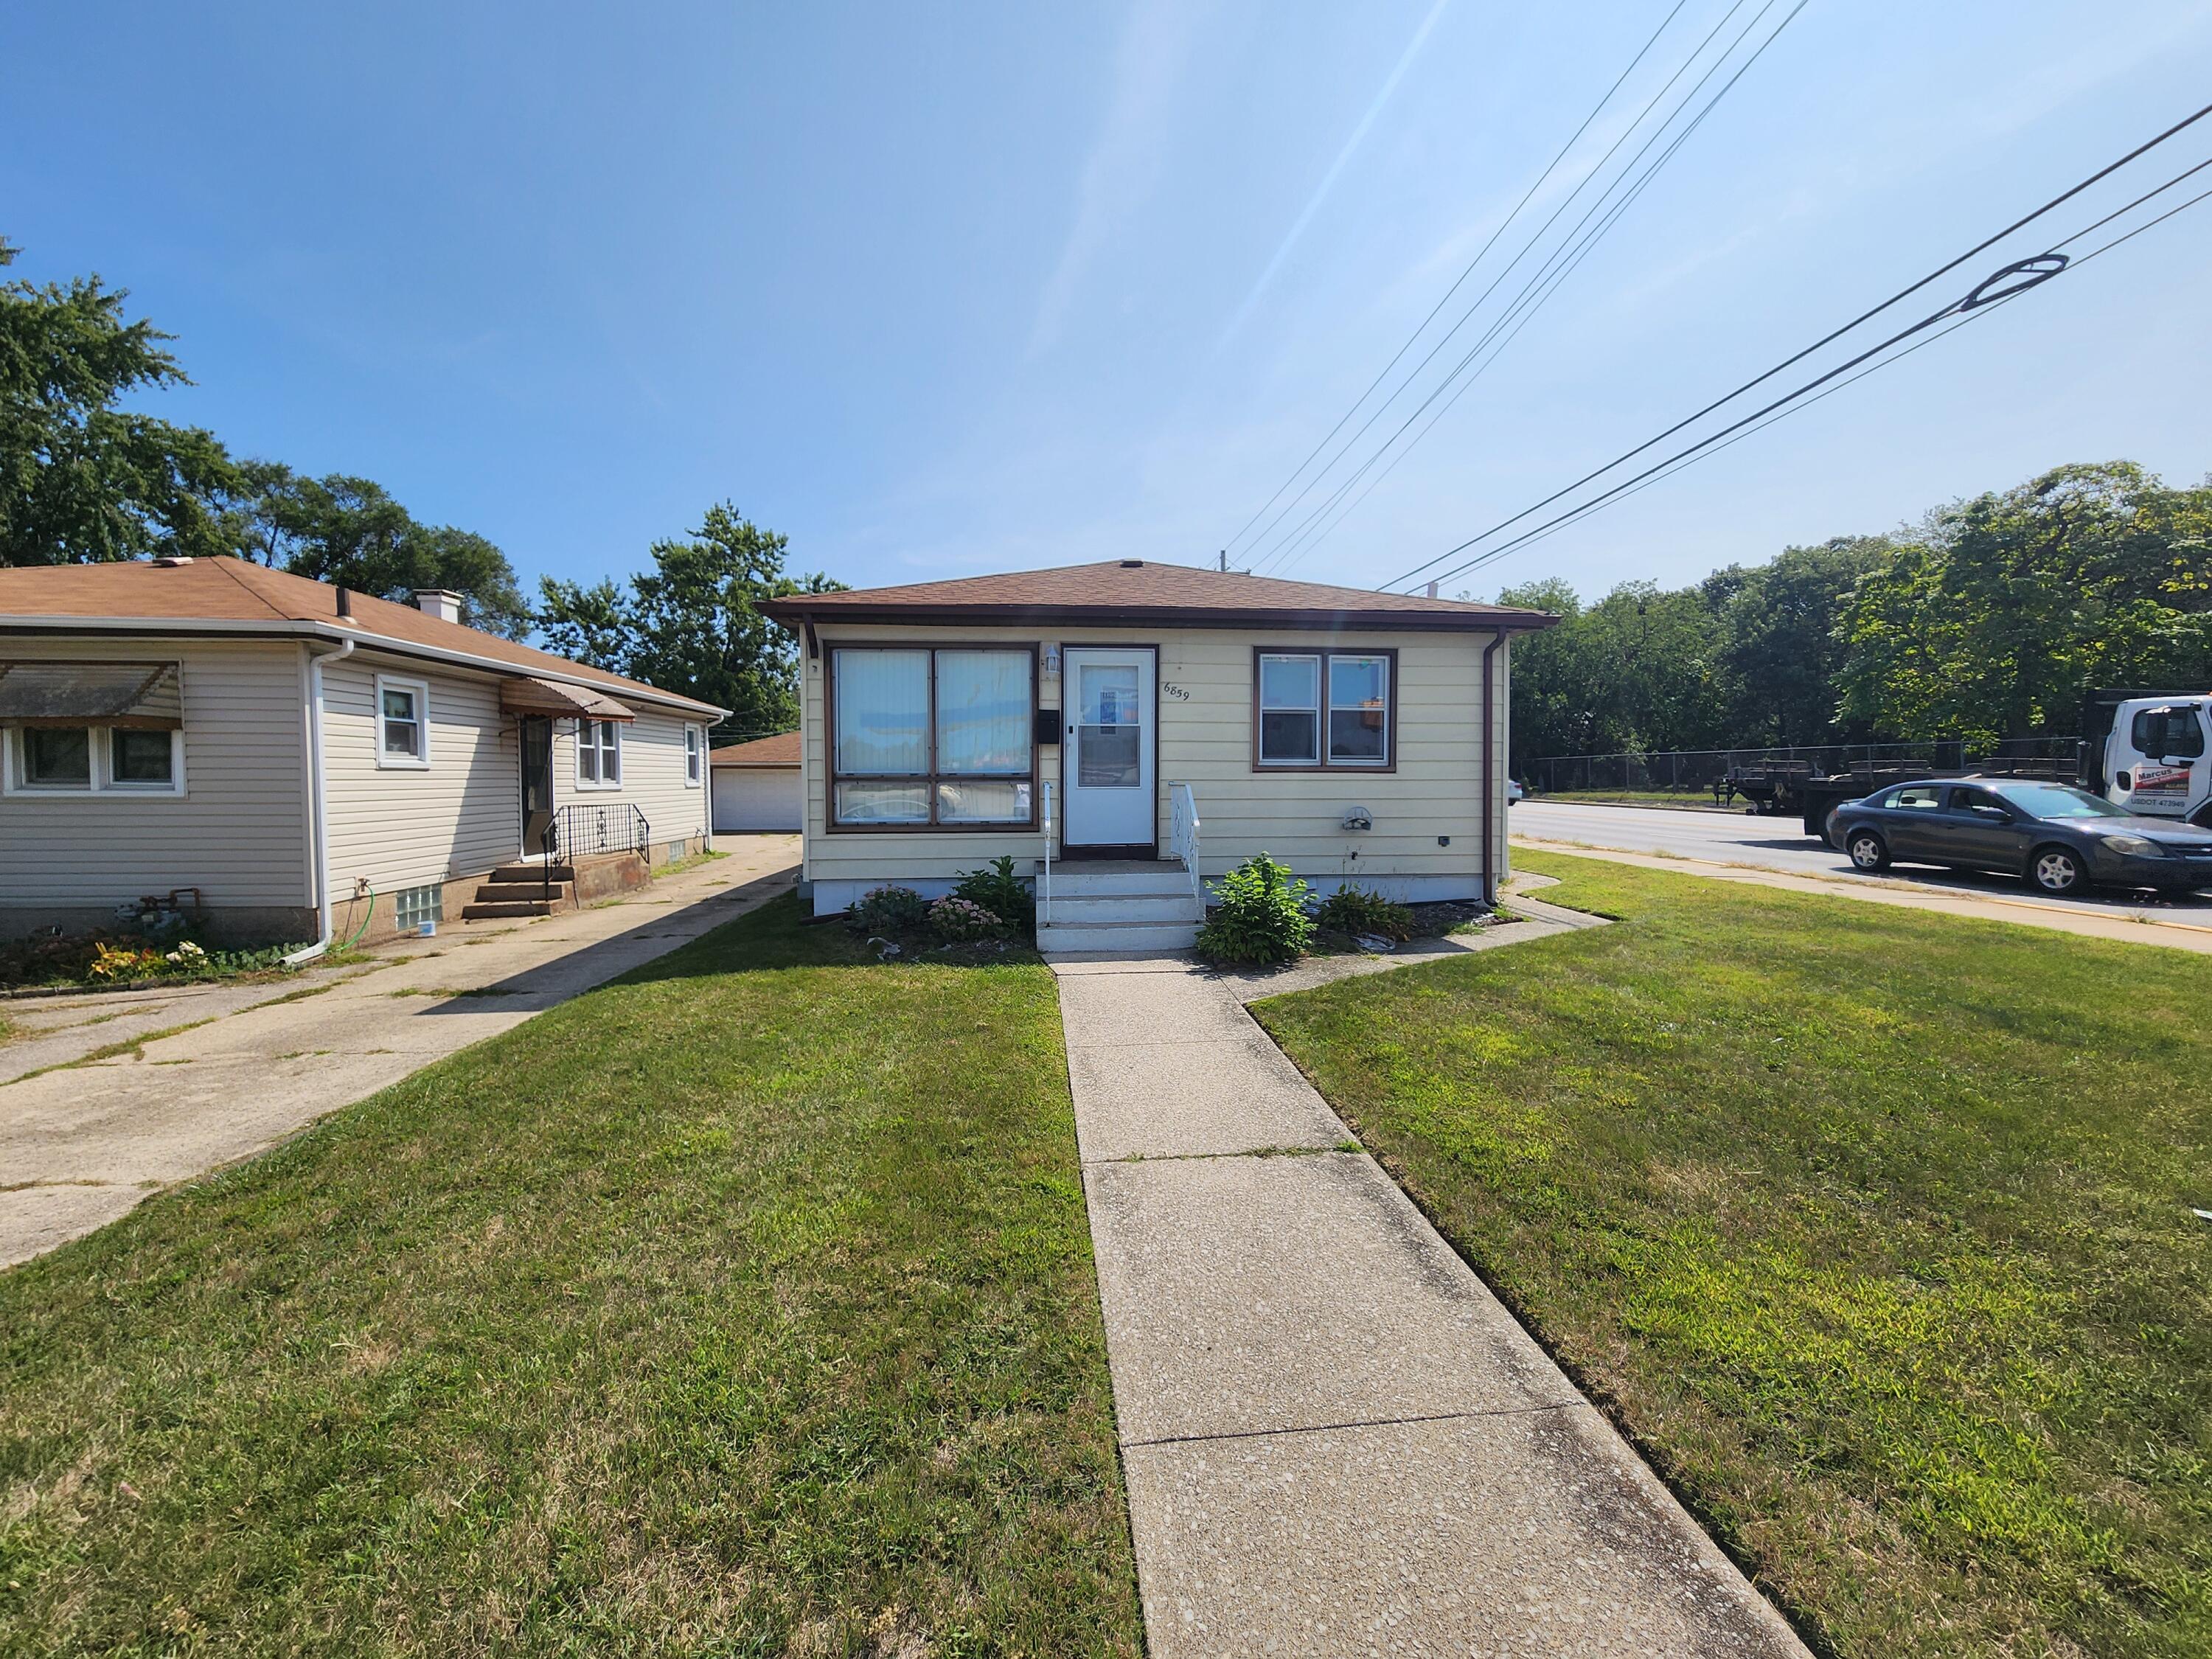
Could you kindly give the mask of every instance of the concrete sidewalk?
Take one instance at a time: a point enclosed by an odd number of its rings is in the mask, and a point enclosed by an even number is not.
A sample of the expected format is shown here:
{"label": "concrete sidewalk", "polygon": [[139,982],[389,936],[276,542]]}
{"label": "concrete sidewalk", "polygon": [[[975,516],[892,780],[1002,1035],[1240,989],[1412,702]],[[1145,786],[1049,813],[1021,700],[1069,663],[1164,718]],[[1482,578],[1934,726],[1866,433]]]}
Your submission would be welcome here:
{"label": "concrete sidewalk", "polygon": [[[1055,962],[1149,1644],[1156,1659],[1224,1654],[1802,1656],[1792,1632],[1431,1226],[1240,1005],[1278,988],[1158,960]],[[1470,940],[1486,949],[1594,921],[1560,913]]]}
{"label": "concrete sidewalk", "polygon": [[[402,941],[370,964],[313,971],[300,980],[252,987],[196,987],[102,998],[9,1005],[10,1018],[44,1020],[45,1029],[1,1050],[0,1137],[0,1268],[24,1261],[114,1220],[161,1188],[264,1151],[322,1116],[672,950],[788,889],[797,872],[797,836],[732,837],[735,851],[599,906],[521,923],[451,926],[433,940]],[[120,1042],[140,1046],[106,1058],[88,1058]]]}

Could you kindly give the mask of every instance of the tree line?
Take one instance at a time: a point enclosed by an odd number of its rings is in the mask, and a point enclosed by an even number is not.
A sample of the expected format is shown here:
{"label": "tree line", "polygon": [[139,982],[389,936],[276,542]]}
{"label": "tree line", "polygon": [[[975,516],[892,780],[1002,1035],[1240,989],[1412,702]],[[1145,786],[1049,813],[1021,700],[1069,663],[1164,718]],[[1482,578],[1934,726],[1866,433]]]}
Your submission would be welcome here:
{"label": "tree line", "polygon": [[[556,652],[733,710],[723,728],[734,736],[787,730],[798,723],[796,659],[788,641],[757,611],[762,599],[838,586],[822,575],[793,576],[784,570],[787,538],[757,526],[726,501],[710,507],[697,529],[651,546],[652,572],[586,588],[545,577],[532,605],[503,550],[473,531],[421,521],[375,481],[346,473],[305,476],[278,461],[234,456],[212,432],[160,419],[136,406],[147,394],[191,383],[162,331],[125,312],[128,293],[93,275],[57,283],[0,283],[0,565],[60,564],[167,556],[232,556],[402,603],[422,588],[458,592],[469,624],[515,641],[539,633]],[[0,269],[14,264],[20,251],[0,239]]]}
{"label": "tree line", "polygon": [[2075,736],[2084,694],[2110,686],[2212,689],[2212,482],[2176,489],[2132,462],[2059,466],[2010,489],[1951,502],[1891,534],[1839,537],[1815,546],[1791,546],[1762,566],[1732,565],[1678,590],[1628,581],[1588,605],[1565,579],[1553,577],[1504,589],[1498,600],[1557,611],[1559,626],[1515,643],[1511,758],[1517,773],[1535,756],[1960,738],[1980,748],[2017,736]]}

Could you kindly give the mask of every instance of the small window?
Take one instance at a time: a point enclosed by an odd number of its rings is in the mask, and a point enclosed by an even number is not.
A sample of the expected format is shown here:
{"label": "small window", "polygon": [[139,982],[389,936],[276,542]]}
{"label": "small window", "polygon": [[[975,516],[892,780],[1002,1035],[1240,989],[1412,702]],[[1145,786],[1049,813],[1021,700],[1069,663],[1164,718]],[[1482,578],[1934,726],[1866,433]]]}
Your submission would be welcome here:
{"label": "small window", "polygon": [[168,731],[117,728],[109,732],[109,781],[113,787],[166,790],[175,787],[175,740]]}
{"label": "small window", "polygon": [[1882,804],[1886,808],[1930,811],[1939,808],[1942,801],[1942,790],[1936,786],[1916,786],[1899,789],[1885,799]]}
{"label": "small window", "polygon": [[387,678],[379,676],[375,684],[377,703],[378,763],[380,768],[424,769],[429,765],[428,690],[423,683]]}
{"label": "small window", "polygon": [[687,725],[684,731],[684,744],[685,780],[688,787],[697,787],[702,783],[703,736],[701,727]]}
{"label": "small window", "polygon": [[585,720],[580,723],[577,738],[576,778],[580,788],[619,789],[623,779],[619,724],[614,720]]}
{"label": "small window", "polygon": [[1264,650],[1256,653],[1255,763],[1255,768],[1389,769],[1395,763],[1392,751],[1395,653],[1390,651],[1308,653]]}
{"label": "small window", "polygon": [[22,780],[24,787],[33,789],[89,790],[94,787],[91,758],[93,732],[86,727],[58,728],[30,727],[21,731]]}
{"label": "small window", "polygon": [[2204,728],[2195,708],[2184,706],[2139,711],[2132,720],[2130,735],[2133,748],[2152,759],[2201,757],[2205,752]]}

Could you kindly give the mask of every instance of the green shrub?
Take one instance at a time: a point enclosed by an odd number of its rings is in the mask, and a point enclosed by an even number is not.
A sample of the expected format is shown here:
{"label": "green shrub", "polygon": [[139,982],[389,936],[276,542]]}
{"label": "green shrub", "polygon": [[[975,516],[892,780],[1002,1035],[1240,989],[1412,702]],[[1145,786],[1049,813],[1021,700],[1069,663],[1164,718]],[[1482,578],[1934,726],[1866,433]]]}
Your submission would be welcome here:
{"label": "green shrub", "polygon": [[1413,938],[1415,927],[1413,911],[1407,906],[1390,900],[1382,894],[1346,884],[1322,901],[1315,914],[1315,921],[1320,927],[1348,933],[1373,935],[1400,941]]}
{"label": "green shrub", "polygon": [[1029,879],[1014,874],[1014,859],[1002,855],[983,868],[961,873],[952,890],[952,896],[991,913],[1012,931],[1026,933],[1034,928],[1035,902]]}
{"label": "green shrub", "polygon": [[1008,931],[1008,923],[996,913],[956,894],[936,901],[928,909],[928,921],[932,933],[949,943],[1004,937]]}
{"label": "green shrub", "polygon": [[1311,889],[1264,852],[1237,866],[1214,885],[1215,902],[1195,944],[1200,956],[1216,963],[1265,965],[1290,960],[1304,954],[1315,927],[1305,909]]}
{"label": "green shrub", "polygon": [[919,931],[927,925],[929,903],[915,890],[892,884],[872,889],[846,910],[847,925],[855,933],[895,934]]}

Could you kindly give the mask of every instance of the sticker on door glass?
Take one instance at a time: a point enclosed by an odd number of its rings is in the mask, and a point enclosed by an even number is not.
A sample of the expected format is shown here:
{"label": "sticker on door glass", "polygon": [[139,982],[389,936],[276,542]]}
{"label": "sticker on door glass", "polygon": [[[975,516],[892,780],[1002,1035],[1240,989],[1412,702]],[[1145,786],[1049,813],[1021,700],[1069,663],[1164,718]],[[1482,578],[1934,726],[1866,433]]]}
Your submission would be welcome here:
{"label": "sticker on door glass", "polygon": [[1142,721],[1138,671],[1133,665],[1085,665],[1079,669],[1079,717],[1081,724],[1091,726],[1134,725]]}

